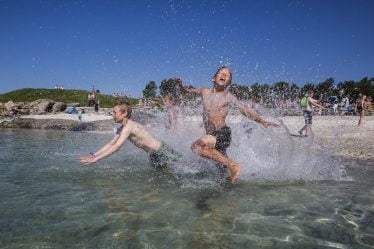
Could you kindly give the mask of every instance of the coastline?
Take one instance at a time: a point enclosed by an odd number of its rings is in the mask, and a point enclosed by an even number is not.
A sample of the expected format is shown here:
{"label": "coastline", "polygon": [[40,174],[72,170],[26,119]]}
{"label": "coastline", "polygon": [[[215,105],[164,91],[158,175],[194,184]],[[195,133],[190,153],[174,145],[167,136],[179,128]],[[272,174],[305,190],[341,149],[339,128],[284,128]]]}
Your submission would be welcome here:
{"label": "coastline", "polygon": [[[332,150],[335,156],[354,159],[358,159],[374,161],[374,145],[373,141],[374,135],[374,116],[366,116],[363,126],[357,127],[358,120],[358,116],[321,116],[315,115],[313,118],[312,130],[313,128],[313,138],[315,142],[327,148]],[[73,131],[111,131],[115,126],[111,116],[106,113],[88,113],[82,115],[82,121],[79,121],[77,114],[56,113],[58,114],[34,115],[27,115],[21,116],[13,120],[7,119],[0,120],[0,128],[16,128],[39,129],[53,129]],[[287,127],[291,134],[298,134],[298,130],[304,125],[304,120],[302,116],[285,116],[279,118]],[[152,116],[147,111],[137,110],[134,114],[134,120],[139,121]],[[201,117],[193,116],[186,116],[186,120],[193,121],[198,121]],[[234,122],[239,122],[242,118],[231,116],[227,118]],[[310,137],[299,139],[310,139]]]}

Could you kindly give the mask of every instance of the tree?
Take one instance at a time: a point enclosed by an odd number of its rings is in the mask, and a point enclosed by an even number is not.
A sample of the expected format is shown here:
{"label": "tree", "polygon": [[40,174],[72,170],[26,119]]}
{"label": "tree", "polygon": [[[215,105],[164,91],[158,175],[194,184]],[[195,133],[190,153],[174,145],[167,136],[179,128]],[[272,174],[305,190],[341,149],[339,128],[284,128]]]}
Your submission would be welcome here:
{"label": "tree", "polygon": [[160,95],[163,96],[170,94],[174,95],[179,93],[178,92],[178,91],[175,80],[171,78],[167,80],[166,79],[161,82],[160,87]]}
{"label": "tree", "polygon": [[334,86],[334,79],[330,77],[323,82],[321,82],[316,86],[314,90],[315,92],[315,96],[320,96],[318,95],[323,94],[326,96],[336,95],[337,93],[337,91]]}
{"label": "tree", "polygon": [[154,81],[150,81],[145,87],[145,89],[143,91],[143,97],[146,99],[151,98],[155,98],[156,96],[157,86],[155,82]]}
{"label": "tree", "polygon": [[305,95],[308,90],[313,90],[313,92],[315,88],[314,84],[310,83],[306,83],[301,89],[301,94],[302,96]]}
{"label": "tree", "polygon": [[339,82],[337,86],[338,90],[344,90],[345,93],[348,94],[350,102],[351,102],[355,101],[358,97],[359,91],[357,87],[355,82],[353,81],[345,81],[343,82]]}
{"label": "tree", "polygon": [[361,93],[368,96],[373,96],[374,94],[374,78],[368,79],[370,78],[366,77],[364,78],[358,82],[357,83],[357,87],[360,93]]}

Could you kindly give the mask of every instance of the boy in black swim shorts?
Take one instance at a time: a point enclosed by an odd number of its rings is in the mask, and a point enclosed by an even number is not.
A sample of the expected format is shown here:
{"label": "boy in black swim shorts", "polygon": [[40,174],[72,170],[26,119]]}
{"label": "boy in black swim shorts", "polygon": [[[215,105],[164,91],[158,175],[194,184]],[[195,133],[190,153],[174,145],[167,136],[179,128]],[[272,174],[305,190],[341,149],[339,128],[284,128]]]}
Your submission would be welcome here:
{"label": "boy in black swim shorts", "polygon": [[262,124],[265,127],[279,125],[264,120],[253,110],[246,105],[240,103],[234,95],[224,90],[231,84],[232,75],[230,69],[226,67],[221,67],[212,78],[213,88],[185,88],[180,79],[176,79],[182,93],[198,94],[198,95],[202,96],[203,104],[203,117],[206,134],[193,143],[192,150],[199,155],[215,161],[227,167],[231,173],[231,181],[234,182],[238,178],[240,171],[240,165],[227,157],[226,150],[231,142],[231,131],[225,122],[228,112],[229,104],[233,104],[241,110],[242,114],[251,119]]}

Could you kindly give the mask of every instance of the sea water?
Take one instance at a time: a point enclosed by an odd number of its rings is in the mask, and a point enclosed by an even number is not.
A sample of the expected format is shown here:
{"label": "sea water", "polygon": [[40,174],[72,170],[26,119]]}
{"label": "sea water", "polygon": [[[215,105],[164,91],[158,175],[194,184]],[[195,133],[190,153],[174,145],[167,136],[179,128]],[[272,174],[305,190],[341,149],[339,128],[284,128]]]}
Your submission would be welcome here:
{"label": "sea water", "polygon": [[221,180],[214,164],[193,154],[190,149],[191,143],[204,133],[198,121],[174,133],[160,127],[147,124],[152,133],[182,154],[180,162],[165,169],[155,169],[150,167],[147,154],[127,142],[115,155],[90,166],[79,164],[78,157],[93,152],[112,139],[113,133],[71,132],[48,130],[0,130],[0,248],[234,248],[374,248],[374,192],[373,181],[374,173],[372,162],[346,160],[329,156],[309,139],[289,137],[285,128],[265,130],[259,126],[240,122],[231,124],[233,132],[233,142],[228,151],[229,156],[242,165],[242,172],[237,183],[233,185]]}

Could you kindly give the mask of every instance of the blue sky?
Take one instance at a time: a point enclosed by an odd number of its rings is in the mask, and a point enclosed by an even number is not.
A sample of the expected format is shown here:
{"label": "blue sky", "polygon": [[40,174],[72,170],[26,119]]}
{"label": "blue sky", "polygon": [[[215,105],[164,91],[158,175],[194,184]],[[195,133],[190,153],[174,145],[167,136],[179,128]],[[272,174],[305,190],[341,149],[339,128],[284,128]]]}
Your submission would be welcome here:
{"label": "blue sky", "polygon": [[211,87],[210,79],[218,67],[226,65],[233,70],[233,82],[241,84],[266,83],[285,81],[302,85],[308,82],[316,83],[333,76],[336,82],[347,80],[359,80],[365,76],[374,77],[374,1],[346,0],[271,1],[205,0],[196,1],[184,0],[151,1],[147,0],[127,1],[66,1],[0,0],[0,93],[26,87],[52,88],[58,84],[70,89],[91,89],[93,84],[104,93],[121,92],[136,97],[141,96],[145,84],[153,79],[158,85],[161,80],[176,76],[181,77],[185,83],[200,87]]}

